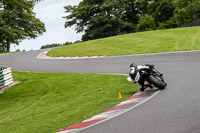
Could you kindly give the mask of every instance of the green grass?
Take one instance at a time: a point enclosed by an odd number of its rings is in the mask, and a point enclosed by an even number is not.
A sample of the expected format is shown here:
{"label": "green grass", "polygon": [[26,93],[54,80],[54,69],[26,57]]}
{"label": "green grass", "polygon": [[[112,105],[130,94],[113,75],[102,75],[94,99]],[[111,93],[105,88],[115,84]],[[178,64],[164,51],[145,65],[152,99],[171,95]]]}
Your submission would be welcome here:
{"label": "green grass", "polygon": [[[137,86],[130,82],[126,81],[126,76],[114,75],[88,74],[73,74],[51,73],[43,73],[21,72],[13,72],[14,79],[22,82],[15,86],[10,88],[6,91],[0,95],[0,132],[3,133],[52,133],[69,126],[80,122],[84,120],[102,112],[106,110],[131,96],[136,90]],[[120,100],[118,100],[118,92],[121,92],[123,98]]]}
{"label": "green grass", "polygon": [[73,56],[88,56],[101,55],[108,56],[127,55],[138,54],[149,53],[170,52],[177,51],[196,50],[200,50],[200,27],[190,27],[188,28],[178,28],[174,29],[162,30],[143,32],[121,35],[107,38],[94,40],[80,43],[53,49],[48,53],[48,57],[51,54],[58,57],[61,56],[66,56],[64,57]]}
{"label": "green grass", "polygon": [[7,54],[12,52],[3,52],[5,53],[0,53],[1,54]]}

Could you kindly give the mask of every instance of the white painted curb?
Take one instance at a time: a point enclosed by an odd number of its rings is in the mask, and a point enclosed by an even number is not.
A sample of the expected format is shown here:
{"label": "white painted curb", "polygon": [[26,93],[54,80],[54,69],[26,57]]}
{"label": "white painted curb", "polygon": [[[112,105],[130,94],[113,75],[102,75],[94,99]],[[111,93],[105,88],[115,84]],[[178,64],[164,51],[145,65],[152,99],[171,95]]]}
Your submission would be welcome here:
{"label": "white painted curb", "polygon": [[91,56],[77,57],[50,57],[46,55],[50,50],[47,50],[41,53],[36,57],[39,59],[66,59],[64,60],[69,59],[81,59],[94,58],[101,58],[105,56]]}

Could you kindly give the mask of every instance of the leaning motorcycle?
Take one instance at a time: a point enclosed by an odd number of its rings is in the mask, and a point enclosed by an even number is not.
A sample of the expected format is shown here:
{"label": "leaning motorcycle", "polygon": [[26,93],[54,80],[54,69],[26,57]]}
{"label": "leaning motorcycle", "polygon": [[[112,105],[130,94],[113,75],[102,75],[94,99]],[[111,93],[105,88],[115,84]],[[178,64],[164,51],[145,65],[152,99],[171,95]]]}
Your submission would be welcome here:
{"label": "leaning motorcycle", "polygon": [[140,74],[144,77],[147,82],[153,85],[161,90],[165,89],[166,85],[167,87],[167,83],[165,83],[164,79],[163,74],[162,74],[156,69],[155,69],[153,65],[149,65],[149,69],[143,70],[140,71]]}
{"label": "leaning motorcycle", "polygon": [[[152,65],[146,64],[146,65],[148,69],[144,69],[140,70],[138,74],[136,76],[136,81],[138,77],[139,79],[141,75],[144,79],[146,83],[147,82],[149,84],[151,84],[161,90],[166,89],[164,88],[168,85],[167,84],[164,80],[163,74],[162,74],[156,69],[155,69],[154,65]],[[132,81],[132,80],[129,76],[127,79],[128,81]]]}

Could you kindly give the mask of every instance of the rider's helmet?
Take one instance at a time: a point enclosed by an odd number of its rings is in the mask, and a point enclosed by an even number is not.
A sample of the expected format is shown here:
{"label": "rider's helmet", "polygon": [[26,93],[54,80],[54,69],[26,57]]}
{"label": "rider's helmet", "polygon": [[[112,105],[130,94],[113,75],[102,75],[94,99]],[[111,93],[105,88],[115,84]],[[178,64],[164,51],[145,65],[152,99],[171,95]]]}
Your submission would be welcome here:
{"label": "rider's helmet", "polygon": [[130,65],[130,69],[131,67],[135,67],[137,66],[133,63],[131,64]]}

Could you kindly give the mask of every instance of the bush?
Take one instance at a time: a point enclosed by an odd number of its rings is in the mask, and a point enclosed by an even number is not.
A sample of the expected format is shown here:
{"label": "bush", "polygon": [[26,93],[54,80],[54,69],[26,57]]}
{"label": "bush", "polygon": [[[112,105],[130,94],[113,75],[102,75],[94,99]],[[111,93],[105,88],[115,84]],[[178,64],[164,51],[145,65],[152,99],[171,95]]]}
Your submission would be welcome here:
{"label": "bush", "polygon": [[73,44],[72,42],[65,42],[63,45],[63,46]]}
{"label": "bush", "polygon": [[41,49],[44,49],[49,48],[62,46],[62,44],[47,44],[49,45],[42,46]]}
{"label": "bush", "polygon": [[22,50],[18,49],[14,52],[22,52],[20,51]]}
{"label": "bush", "polygon": [[138,31],[144,31],[155,30],[155,26],[156,27],[154,22],[154,18],[153,17],[149,15],[144,15],[146,16],[140,16],[140,19],[136,29]]}
{"label": "bush", "polygon": [[166,29],[173,28],[177,28],[177,25],[174,18],[169,18],[171,19],[166,22],[164,22],[160,23],[158,28],[156,29]]}

